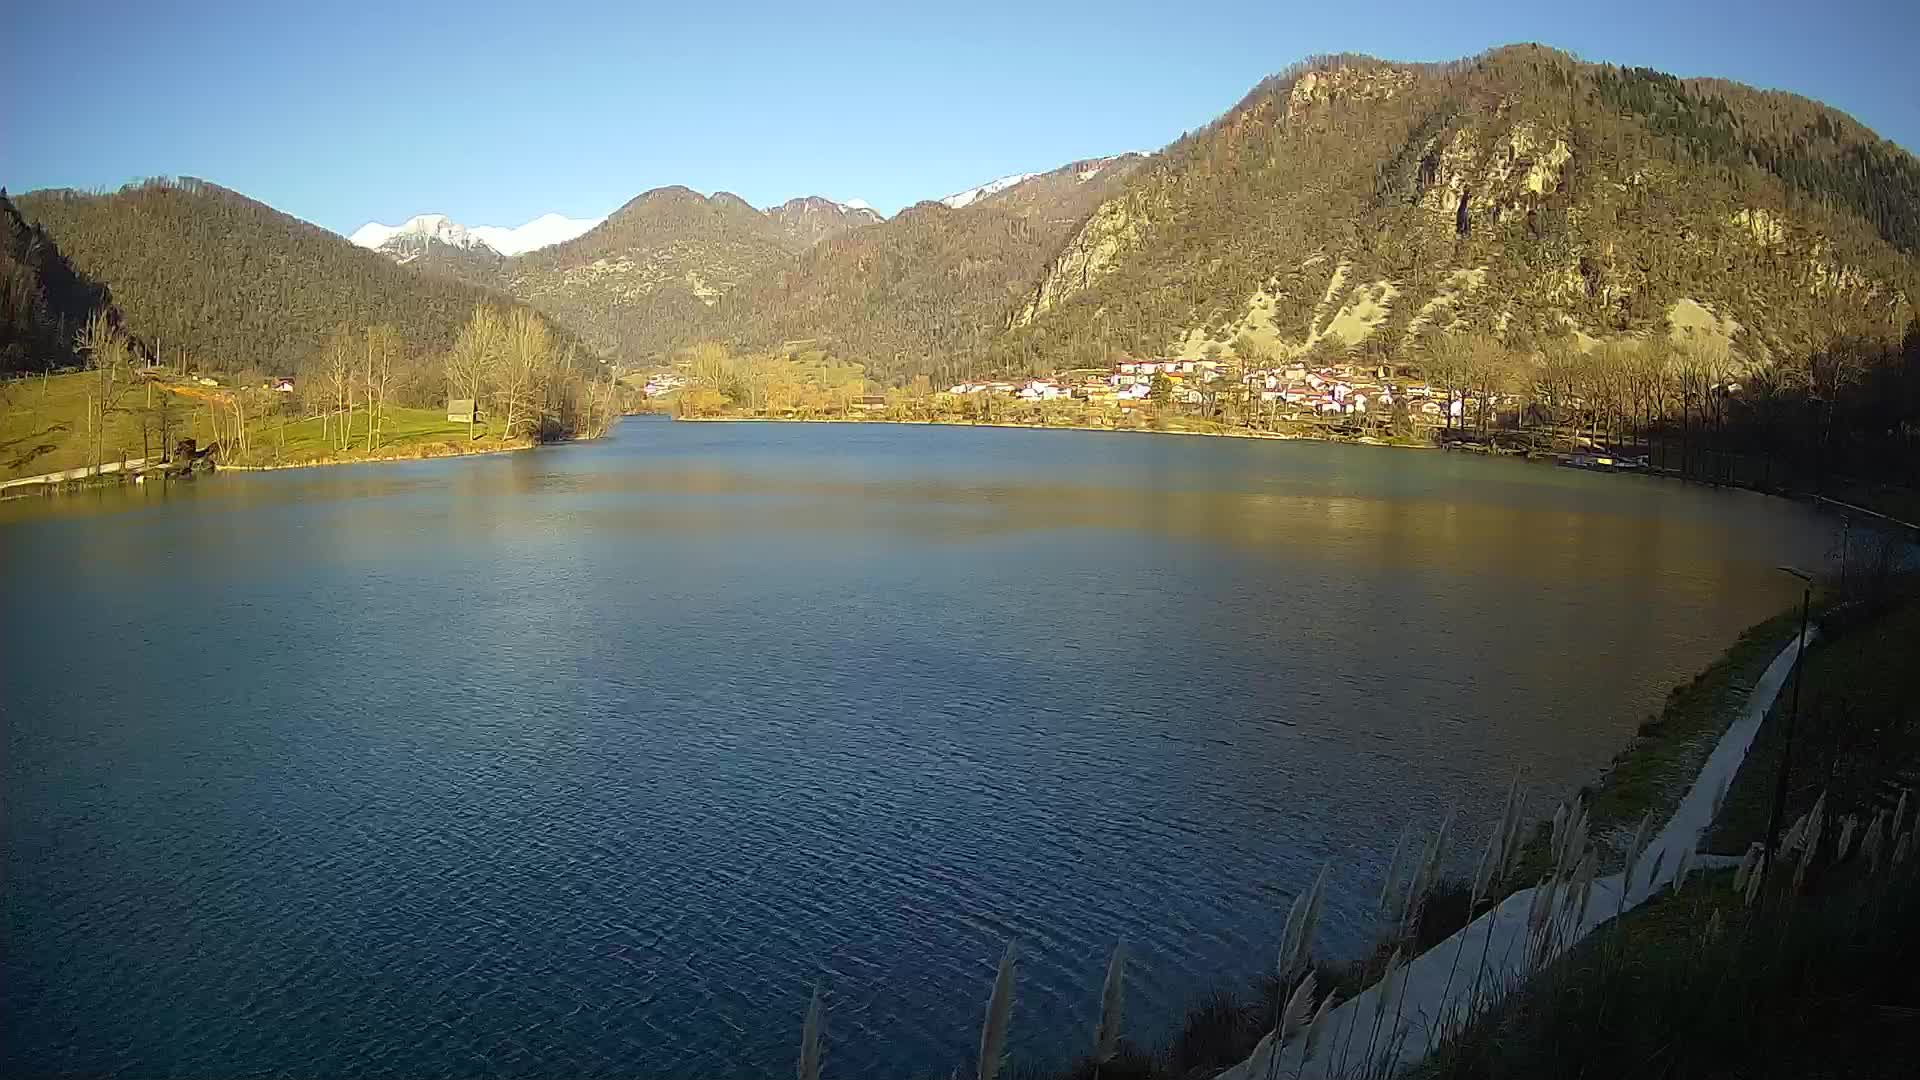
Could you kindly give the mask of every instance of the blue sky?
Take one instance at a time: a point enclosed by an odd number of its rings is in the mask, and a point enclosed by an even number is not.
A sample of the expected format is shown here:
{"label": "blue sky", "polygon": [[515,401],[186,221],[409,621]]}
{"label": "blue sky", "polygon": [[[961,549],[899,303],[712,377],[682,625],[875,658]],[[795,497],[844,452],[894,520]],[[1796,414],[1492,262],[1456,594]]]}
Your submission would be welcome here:
{"label": "blue sky", "polygon": [[7,58],[0,79],[12,107],[0,122],[0,183],[15,192],[46,186],[111,187],[147,175],[200,175],[336,231],[438,211],[470,224],[516,225],[543,212],[602,215],[647,188],[678,182],[704,192],[725,188],[760,206],[805,193],[866,200],[886,212],[1006,174],[1119,151],[1156,148],[1227,109],[1261,78],[1309,54],[1351,50],[1399,60],[1449,60],[1509,41],[1539,41],[1596,60],[1647,65],[1683,75],[1716,75],[1825,100],[1910,149],[1920,145],[1920,81],[1908,53],[1920,34],[1920,2],[1836,0],[1813,7],[1776,1],[1443,4],[1178,0],[1163,3],[958,0],[943,4],[575,3],[326,0],[303,3],[29,3],[9,13]]}

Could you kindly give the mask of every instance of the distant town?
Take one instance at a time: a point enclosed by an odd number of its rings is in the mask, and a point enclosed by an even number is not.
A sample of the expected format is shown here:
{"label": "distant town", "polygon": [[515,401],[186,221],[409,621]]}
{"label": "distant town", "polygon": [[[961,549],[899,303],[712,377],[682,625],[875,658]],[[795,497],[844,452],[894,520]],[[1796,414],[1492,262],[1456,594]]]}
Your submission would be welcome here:
{"label": "distant town", "polygon": [[[1442,424],[1449,415],[1457,421],[1481,404],[1471,392],[1449,395],[1421,380],[1396,377],[1387,368],[1338,363],[1316,367],[1300,361],[1255,365],[1208,359],[1158,359],[1120,360],[1107,369],[1076,369],[1045,376],[960,382],[937,392],[963,399],[1009,399],[1016,402],[1078,402],[1128,411],[1166,403],[1204,411],[1227,396],[1245,405],[1260,405],[1264,414],[1281,420],[1317,420],[1396,412],[1401,405],[1409,417]],[[688,388],[692,380],[686,371],[668,368],[650,372],[640,388],[647,399],[667,399]],[[855,411],[874,411],[889,404],[887,395],[852,395],[847,405]],[[1518,407],[1520,398],[1494,394],[1487,403],[1494,408]]]}

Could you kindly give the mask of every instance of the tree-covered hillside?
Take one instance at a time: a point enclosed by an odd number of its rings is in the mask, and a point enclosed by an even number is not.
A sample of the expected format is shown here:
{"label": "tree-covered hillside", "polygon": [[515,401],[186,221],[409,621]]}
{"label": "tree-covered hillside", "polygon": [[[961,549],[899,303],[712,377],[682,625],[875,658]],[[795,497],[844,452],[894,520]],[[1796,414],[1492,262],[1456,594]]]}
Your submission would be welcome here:
{"label": "tree-covered hillside", "polygon": [[75,269],[45,230],[26,222],[4,190],[0,188],[0,376],[76,366],[83,361],[74,338],[93,313],[102,309],[112,311],[110,290]]}
{"label": "tree-covered hillside", "polygon": [[157,347],[170,365],[183,359],[202,370],[290,373],[316,352],[338,326],[393,326],[406,352],[418,356],[441,353],[450,345],[478,303],[513,304],[500,294],[450,278],[413,272],[328,232],[218,186],[194,179],[145,181],[102,196],[68,191],[34,191],[18,198],[20,214],[51,236],[76,269],[107,287],[132,332]]}
{"label": "tree-covered hillside", "polygon": [[826,239],[789,264],[752,280],[720,304],[713,333],[754,349],[799,340],[815,341],[860,364],[879,381],[897,382],[920,373],[951,381],[976,371],[1002,341],[1007,312],[1040,275],[1052,255],[1094,207],[1118,189],[1142,159],[1137,154],[1074,163],[1034,177],[956,210],[932,201],[908,208],[892,219]]}
{"label": "tree-covered hillside", "polygon": [[726,192],[707,197],[677,185],[648,191],[627,203],[598,226],[575,239],[506,261],[501,267],[501,286],[582,333],[592,345],[630,362],[701,336],[713,325],[712,307],[725,295],[748,280],[790,262],[808,242],[789,233],[779,221]]}
{"label": "tree-covered hillside", "polygon": [[1720,339],[1754,364],[1806,354],[1842,329],[1895,340],[1910,320],[1920,275],[1906,242],[1920,222],[1914,159],[1837,113],[1794,97],[1589,64],[1541,47],[1514,46],[1448,65],[1402,65],[1349,56],[1312,61],[1265,81],[1224,117],[1172,144],[1090,217],[1014,315],[1016,354],[1055,358],[1086,352],[1217,354],[1253,359],[1319,348],[1414,360],[1428,331],[1451,328],[1493,333],[1525,352],[1549,342],[1679,332]]}

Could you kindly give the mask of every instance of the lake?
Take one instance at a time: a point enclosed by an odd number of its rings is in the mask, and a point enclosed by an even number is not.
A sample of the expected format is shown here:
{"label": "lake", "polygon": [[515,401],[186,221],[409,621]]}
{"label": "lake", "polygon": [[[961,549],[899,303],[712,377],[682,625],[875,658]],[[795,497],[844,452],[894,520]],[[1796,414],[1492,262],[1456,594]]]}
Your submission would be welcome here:
{"label": "lake", "polygon": [[1519,768],[1539,813],[1599,772],[1667,692],[1799,595],[1776,565],[1826,559],[1833,530],[1809,509],[1760,495],[1455,454],[1299,442],[891,425],[687,424],[637,418],[606,440],[522,454],[256,474],[0,505],[6,919],[3,1072],[177,1076],[790,1076],[810,987],[827,989],[830,1076],[969,1074],[993,969],[1007,940],[1021,946],[1013,1060],[1060,1064],[1089,1043],[1106,955],[1123,938],[1133,956],[1129,1035],[1162,1038],[1195,994],[1255,975],[1273,956],[1288,903],[1332,860],[1320,955],[1350,958],[1373,938],[1372,905],[1397,831],[1461,808],[1464,865]]}

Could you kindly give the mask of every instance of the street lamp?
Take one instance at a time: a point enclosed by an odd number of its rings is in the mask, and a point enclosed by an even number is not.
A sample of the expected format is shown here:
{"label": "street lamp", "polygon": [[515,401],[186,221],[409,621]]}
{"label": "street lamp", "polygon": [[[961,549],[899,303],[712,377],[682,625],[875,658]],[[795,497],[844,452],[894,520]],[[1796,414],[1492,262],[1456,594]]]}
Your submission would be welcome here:
{"label": "street lamp", "polygon": [[1804,681],[1803,660],[1808,631],[1812,577],[1806,572],[1787,565],[1775,568],[1798,579],[1803,583],[1802,619],[1792,672],[1793,690],[1784,735],[1782,756],[1769,818],[1763,873],[1769,872],[1778,844],[1782,816],[1788,790],[1793,739],[1801,686]]}

